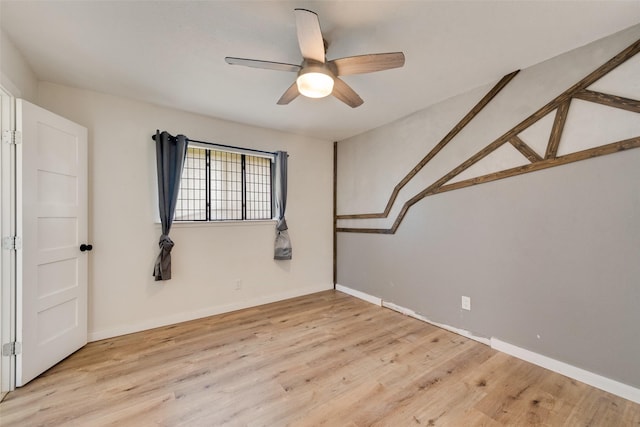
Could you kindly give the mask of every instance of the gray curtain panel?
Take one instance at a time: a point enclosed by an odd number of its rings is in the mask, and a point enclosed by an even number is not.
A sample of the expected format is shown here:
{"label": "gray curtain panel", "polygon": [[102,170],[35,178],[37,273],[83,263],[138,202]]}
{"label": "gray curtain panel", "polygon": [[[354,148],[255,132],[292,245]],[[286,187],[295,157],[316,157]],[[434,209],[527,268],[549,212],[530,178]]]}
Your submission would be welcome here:
{"label": "gray curtain panel", "polygon": [[277,151],[275,159],[275,193],[276,217],[278,221],[276,227],[276,235],[274,249],[274,259],[279,260],[288,260],[292,259],[292,249],[285,216],[287,196],[287,166],[288,156],[287,152],[281,151]]}
{"label": "gray curtain panel", "polygon": [[169,237],[169,233],[174,217],[182,173],[188,145],[188,140],[184,135],[172,136],[164,130],[161,134],[158,130],[155,135],[157,162],[159,211],[162,226],[162,234],[159,240],[160,251],[155,264],[153,275],[156,281],[167,280],[171,279],[171,251],[174,245],[173,241]]}

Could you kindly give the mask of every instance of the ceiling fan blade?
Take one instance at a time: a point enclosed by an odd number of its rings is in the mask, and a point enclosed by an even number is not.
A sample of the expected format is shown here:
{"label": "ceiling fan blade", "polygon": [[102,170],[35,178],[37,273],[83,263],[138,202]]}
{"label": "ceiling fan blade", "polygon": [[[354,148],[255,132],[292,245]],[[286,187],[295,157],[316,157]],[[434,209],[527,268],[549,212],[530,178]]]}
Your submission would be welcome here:
{"label": "ceiling fan blade", "polygon": [[284,105],[288,104],[296,98],[299,94],[298,87],[297,89],[297,84],[294,80],[294,83],[289,87],[278,101],[277,104],[280,105]]}
{"label": "ceiling fan blade", "polygon": [[226,62],[231,65],[239,65],[256,68],[265,69],[275,70],[279,71],[298,72],[301,68],[301,66],[292,64],[283,63],[250,59],[230,57],[225,57]]}
{"label": "ceiling fan blade", "polygon": [[294,10],[296,19],[297,35],[300,48],[303,58],[312,60],[321,63],[325,63],[325,50],[324,43],[317,14],[306,9],[298,8]]}
{"label": "ceiling fan blade", "polygon": [[332,93],[333,97],[334,96],[351,107],[355,108],[363,104],[364,102],[356,92],[342,80],[336,77],[334,80],[334,85]]}
{"label": "ceiling fan blade", "polygon": [[403,52],[395,52],[391,53],[371,54],[347,57],[333,60],[328,63],[334,65],[338,75],[347,75],[367,73],[402,67],[406,61]]}

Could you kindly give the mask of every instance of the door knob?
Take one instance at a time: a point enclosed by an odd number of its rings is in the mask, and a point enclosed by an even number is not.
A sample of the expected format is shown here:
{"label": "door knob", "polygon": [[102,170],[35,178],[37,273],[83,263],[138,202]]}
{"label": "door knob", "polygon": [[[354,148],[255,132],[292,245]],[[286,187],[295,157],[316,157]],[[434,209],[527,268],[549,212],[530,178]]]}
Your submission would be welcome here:
{"label": "door knob", "polygon": [[80,245],[80,251],[82,252],[87,251],[91,251],[92,249],[92,245],[90,244],[84,244],[84,243]]}

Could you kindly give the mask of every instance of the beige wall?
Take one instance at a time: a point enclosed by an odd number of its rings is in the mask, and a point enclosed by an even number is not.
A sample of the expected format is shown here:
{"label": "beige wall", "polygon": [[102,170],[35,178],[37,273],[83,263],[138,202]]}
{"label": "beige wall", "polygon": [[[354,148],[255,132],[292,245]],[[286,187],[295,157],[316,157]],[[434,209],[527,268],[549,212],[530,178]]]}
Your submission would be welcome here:
{"label": "beige wall", "polygon": [[[210,118],[112,96],[46,83],[39,83],[37,104],[87,127],[89,134],[90,239],[94,246],[90,260],[89,327],[90,339],[96,339],[332,288],[332,143]],[[293,261],[273,261],[274,222],[175,225],[170,234],[176,245],[173,250],[173,279],[166,282],[153,282],[152,272],[161,232],[157,219],[157,193],[154,143],[150,138],[157,128],[175,134],[182,133],[193,139],[272,151],[283,150],[290,152],[287,217],[293,248]],[[240,290],[234,289],[238,280],[242,281]]]}
{"label": "beige wall", "polygon": [[[323,141],[206,117],[116,97],[38,81],[36,76],[3,30],[0,34],[0,56],[1,84],[15,96],[23,98],[87,127],[89,131],[90,238],[94,246],[90,261],[89,322],[90,339],[97,339],[332,288],[332,142]],[[176,245],[173,254],[173,280],[166,282],[154,282],[151,275],[161,228],[158,224],[154,145],[150,138],[157,128],[176,134],[181,132],[194,139],[272,151],[284,150],[289,152],[289,194],[287,218],[293,245],[293,261],[273,261],[274,222],[186,225],[174,225],[171,235]],[[241,281],[241,289],[235,290],[237,281]]]}
{"label": "beige wall", "polygon": [[0,28],[0,84],[13,96],[22,98],[35,103],[37,91],[37,80],[36,76],[27,62],[4,31]]}

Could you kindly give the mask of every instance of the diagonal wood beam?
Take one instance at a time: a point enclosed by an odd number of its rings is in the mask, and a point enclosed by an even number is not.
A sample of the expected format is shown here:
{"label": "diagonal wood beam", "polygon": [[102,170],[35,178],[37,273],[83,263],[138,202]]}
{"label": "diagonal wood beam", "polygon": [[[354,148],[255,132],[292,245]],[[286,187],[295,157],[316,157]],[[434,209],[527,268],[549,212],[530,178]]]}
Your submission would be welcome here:
{"label": "diagonal wood beam", "polygon": [[508,142],[513,146],[531,162],[533,163],[544,159],[536,152],[527,144],[523,140],[517,136],[513,136]]}
{"label": "diagonal wood beam", "polygon": [[589,90],[578,91],[574,96],[575,98],[590,102],[596,103],[610,107],[617,108],[637,113],[640,113],[640,101],[636,100]]}
{"label": "diagonal wood beam", "polygon": [[570,103],[570,99],[558,106],[550,135],[549,141],[546,152],[545,159],[553,158],[556,157],[557,152],[569,109]]}

